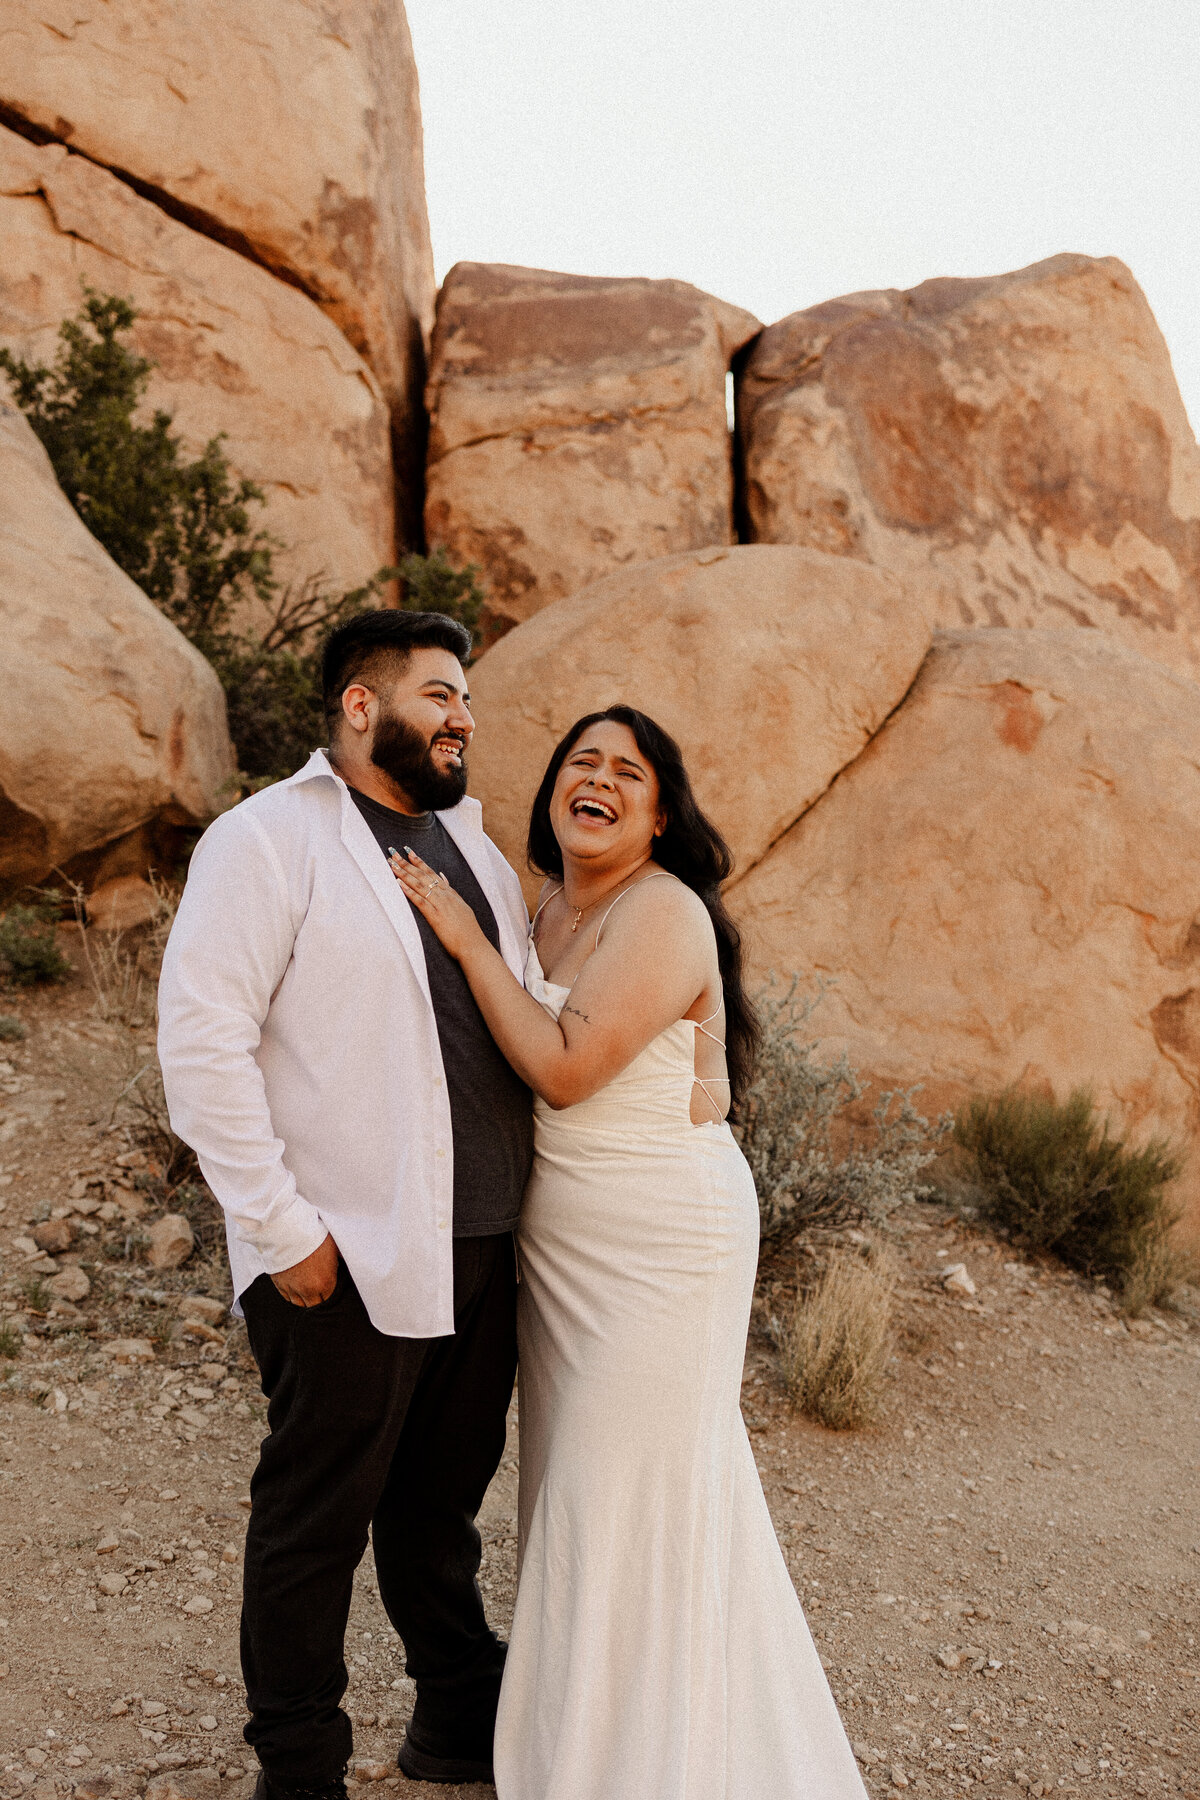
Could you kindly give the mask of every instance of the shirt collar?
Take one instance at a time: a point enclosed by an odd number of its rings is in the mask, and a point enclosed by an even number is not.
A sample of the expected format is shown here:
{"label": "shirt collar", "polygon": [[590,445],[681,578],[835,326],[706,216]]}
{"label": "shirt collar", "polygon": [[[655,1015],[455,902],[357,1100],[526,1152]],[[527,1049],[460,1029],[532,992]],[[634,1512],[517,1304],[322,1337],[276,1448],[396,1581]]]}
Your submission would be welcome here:
{"label": "shirt collar", "polygon": [[[283,785],[299,785],[320,777],[328,777],[341,789],[348,801],[350,792],[348,786],[332,765],[324,747],[313,751],[307,763],[292,776],[287,779]],[[469,828],[482,830],[482,808],[479,801],[468,795],[453,807],[433,815],[445,819],[453,818]]]}

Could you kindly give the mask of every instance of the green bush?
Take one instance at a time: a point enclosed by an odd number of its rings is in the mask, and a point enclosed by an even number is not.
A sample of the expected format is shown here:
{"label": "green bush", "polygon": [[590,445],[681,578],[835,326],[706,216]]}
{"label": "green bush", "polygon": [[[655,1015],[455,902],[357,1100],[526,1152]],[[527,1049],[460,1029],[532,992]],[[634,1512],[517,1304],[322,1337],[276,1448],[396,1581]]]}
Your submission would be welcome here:
{"label": "green bush", "polygon": [[[9,981],[18,987],[61,980],[71,972],[72,966],[59,948],[57,938],[58,896],[48,893],[44,897],[38,896],[32,904],[13,903],[0,917],[0,962]],[[5,1037],[18,1038],[25,1035],[19,1021],[13,1020],[18,1029],[5,1032]]]}
{"label": "green bush", "polygon": [[916,1111],[910,1091],[879,1094],[868,1125],[853,1123],[866,1090],[844,1053],[828,1063],[816,1060],[817,1042],[806,1040],[806,1026],[827,989],[822,984],[815,994],[800,996],[798,976],[782,992],[773,981],[755,998],[763,1028],[755,1076],[731,1123],[756,1182],[764,1247],[817,1226],[831,1227],[861,1218],[880,1221],[899,1204],[930,1192],[917,1177],[932,1160],[950,1121],[931,1124]]}
{"label": "green bush", "polygon": [[[46,447],[59,482],[90,530],[116,561],[211,662],[226,692],[229,723],[243,785],[257,786],[292,774],[326,735],[321,705],[319,644],[323,634],[374,601],[389,583],[397,582],[402,607],[447,612],[475,630],[484,595],[474,567],[456,570],[440,550],[427,557],[411,554],[351,591],[336,593],[320,576],[283,588],[273,566],[280,543],[254,524],[254,511],[265,503],[261,488],[231,473],[221,437],[212,438],[198,458],[188,461],[168,413],[156,410],[149,424],[136,422],[154,366],[124,342],[138,315],[129,301],[84,286],[83,309],[59,328],[59,351],[52,366],[26,363],[0,348],[0,369],[7,373],[15,400]],[[250,629],[234,622],[247,615],[266,621]]]}
{"label": "green bush", "polygon": [[138,316],[129,301],[85,287],[82,311],[59,327],[60,348],[52,366],[28,363],[0,348],[0,368],[7,372],[14,398],[46,448],[60,484],[89,529],[133,580],[199,645],[223,628],[233,605],[252,594],[266,602],[278,586],[272,572],[273,539],[252,528],[249,508],[264,501],[262,492],[253,482],[233,480],[218,437],[211,440],[198,460],[185,461],[168,413],[156,410],[149,425],[134,423],[154,366],[122,342]]}
{"label": "green bush", "polygon": [[13,1360],[20,1356],[23,1346],[23,1337],[12,1323],[4,1323],[0,1328],[0,1359]]}
{"label": "green bush", "polygon": [[24,1040],[27,1035],[27,1029],[23,1022],[14,1014],[0,1014],[0,1042],[19,1042]]}
{"label": "green bush", "polygon": [[1164,1245],[1175,1217],[1168,1202],[1168,1189],[1183,1167],[1183,1156],[1165,1139],[1157,1136],[1140,1148],[1132,1147],[1097,1115],[1090,1092],[1078,1088],[1063,1103],[1044,1095],[1011,1090],[967,1102],[956,1118],[953,1136],[967,1158],[988,1216],[1012,1241],[1027,1250],[1053,1253],[1075,1268],[1121,1286],[1155,1263],[1154,1246]]}

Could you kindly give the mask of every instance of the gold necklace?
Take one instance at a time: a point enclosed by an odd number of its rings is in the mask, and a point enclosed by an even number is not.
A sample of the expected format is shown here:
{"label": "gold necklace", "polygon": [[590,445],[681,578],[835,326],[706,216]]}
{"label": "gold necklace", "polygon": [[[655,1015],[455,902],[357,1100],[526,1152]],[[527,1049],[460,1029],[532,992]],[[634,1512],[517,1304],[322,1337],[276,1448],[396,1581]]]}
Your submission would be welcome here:
{"label": "gold necklace", "polygon": [[[585,911],[589,911],[607,897],[607,894],[601,894],[596,901],[591,902],[585,907],[574,906],[572,902],[566,902],[565,897],[565,883],[563,891],[564,903],[571,907],[575,915],[570,928],[573,934],[577,931]],[[631,885],[635,877],[651,858],[647,856],[642,864],[633,871],[631,876],[622,879]],[[618,889],[622,888],[619,882]]]}

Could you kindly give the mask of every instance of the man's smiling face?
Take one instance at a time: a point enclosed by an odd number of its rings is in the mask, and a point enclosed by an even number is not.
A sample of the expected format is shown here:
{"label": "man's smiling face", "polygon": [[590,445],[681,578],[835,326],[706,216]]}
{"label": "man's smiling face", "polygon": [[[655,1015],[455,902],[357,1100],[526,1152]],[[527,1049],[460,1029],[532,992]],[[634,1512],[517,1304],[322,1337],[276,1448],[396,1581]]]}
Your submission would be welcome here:
{"label": "man's smiling face", "polygon": [[443,810],[461,801],[467,786],[466,754],[474,729],[464,668],[451,652],[432,647],[415,649],[405,669],[391,684],[381,684],[368,743],[371,762],[420,810]]}

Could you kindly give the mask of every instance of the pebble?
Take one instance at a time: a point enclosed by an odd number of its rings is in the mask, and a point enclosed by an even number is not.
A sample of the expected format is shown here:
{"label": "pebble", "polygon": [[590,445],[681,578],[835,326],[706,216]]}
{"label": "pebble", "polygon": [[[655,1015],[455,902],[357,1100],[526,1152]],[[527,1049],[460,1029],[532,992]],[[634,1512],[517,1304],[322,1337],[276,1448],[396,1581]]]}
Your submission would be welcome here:
{"label": "pebble", "polygon": [[213,1611],[214,1601],[206,1596],[194,1595],[184,1604],[182,1611],[189,1615],[196,1615]]}
{"label": "pebble", "polygon": [[173,1269],[181,1266],[191,1254],[195,1243],[192,1227],[185,1216],[178,1214],[166,1214],[150,1227],[148,1235],[147,1262],[153,1269]]}
{"label": "pebble", "polygon": [[147,1717],[156,1717],[166,1712],[167,1708],[164,1702],[153,1700],[143,1700],[141,1704],[142,1714]]}
{"label": "pebble", "polygon": [[101,1576],[97,1582],[98,1590],[107,1597],[116,1597],[124,1593],[129,1584],[124,1574],[115,1571]]}
{"label": "pebble", "polygon": [[32,1235],[36,1247],[42,1251],[53,1254],[60,1254],[70,1250],[75,1240],[75,1230],[67,1219],[52,1219],[36,1226],[33,1230]]}
{"label": "pebble", "polygon": [[225,1346],[225,1339],[223,1333],[200,1318],[186,1315],[177,1326],[175,1335],[183,1340],[202,1344],[209,1343]]}
{"label": "pebble", "polygon": [[91,1284],[83,1269],[78,1267],[70,1267],[63,1270],[51,1279],[49,1284],[51,1291],[58,1298],[74,1304],[86,1298],[90,1292]]}
{"label": "pebble", "polygon": [[369,1782],[381,1781],[390,1778],[394,1772],[394,1766],[379,1762],[363,1762],[355,1765],[354,1774],[358,1780]]}
{"label": "pebble", "polygon": [[108,1528],[101,1533],[96,1546],[98,1555],[109,1554],[119,1548],[120,1542],[119,1534],[113,1528]]}
{"label": "pebble", "polygon": [[199,1319],[211,1325],[219,1325],[226,1317],[227,1309],[224,1303],[209,1296],[197,1293],[184,1295],[179,1302],[179,1311],[181,1316]]}
{"label": "pebble", "polygon": [[944,1289],[951,1293],[973,1296],[978,1290],[964,1263],[956,1263],[943,1270],[940,1278]]}
{"label": "pebble", "polygon": [[129,1364],[145,1361],[152,1361],[155,1356],[154,1346],[147,1340],[123,1338],[111,1340],[103,1346],[103,1351],[117,1362]]}

